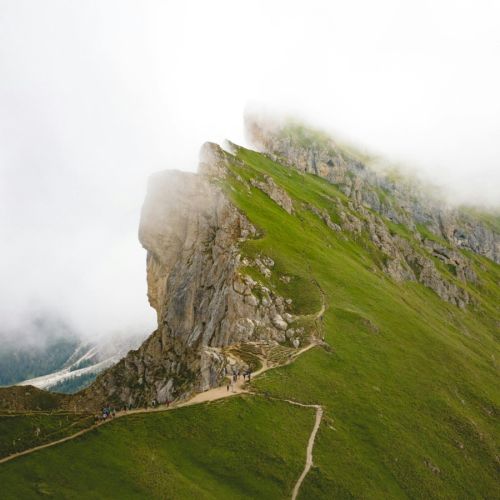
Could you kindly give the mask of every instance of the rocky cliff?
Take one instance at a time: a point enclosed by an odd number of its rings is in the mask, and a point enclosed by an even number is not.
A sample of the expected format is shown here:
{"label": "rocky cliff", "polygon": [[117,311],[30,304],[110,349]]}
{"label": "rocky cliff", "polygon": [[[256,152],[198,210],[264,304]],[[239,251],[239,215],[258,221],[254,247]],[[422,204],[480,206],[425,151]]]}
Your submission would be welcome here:
{"label": "rocky cliff", "polygon": [[[293,122],[279,125],[271,121],[259,120],[251,116],[246,116],[246,128],[249,139],[258,149],[273,159],[292,168],[322,177],[334,184],[349,198],[345,206],[337,199],[332,201],[337,207],[341,220],[339,228],[355,234],[365,233],[383,254],[383,268],[393,279],[400,281],[418,281],[433,290],[442,298],[463,308],[472,300],[465,285],[476,282],[476,277],[469,260],[460,250],[467,250],[484,256],[496,262],[500,263],[500,233],[498,229],[498,216],[494,225],[489,219],[481,220],[480,214],[470,214],[458,208],[450,208],[437,198],[431,196],[419,184],[399,174],[389,173],[371,168],[361,159],[338,145],[327,135]],[[456,279],[447,280],[436,266],[433,257],[437,257]],[[397,231],[391,230],[391,223],[404,228],[411,238],[403,238]],[[325,214],[317,214],[324,219]]]}
{"label": "rocky cliff", "polygon": [[320,176],[337,185],[341,191],[349,197],[355,209],[362,207],[375,211],[391,221],[403,224],[412,230],[422,225],[435,235],[441,237],[452,246],[469,250],[487,257],[500,264],[500,235],[498,229],[483,221],[479,217],[460,209],[447,207],[439,197],[429,195],[429,191],[410,179],[396,173],[388,173],[371,168],[366,161],[344,148],[340,147],[328,136],[294,122],[279,125],[271,121],[259,120],[249,115],[246,119],[246,128],[249,139],[258,149],[293,168]]}
{"label": "rocky cliff", "polygon": [[[478,279],[465,250],[477,253],[496,262],[500,260],[499,234],[488,224],[463,212],[445,208],[404,180],[396,182],[388,175],[372,170],[362,161],[346,152],[325,136],[296,126],[276,128],[254,121],[247,122],[250,139],[266,156],[300,172],[315,174],[336,185],[345,196],[325,200],[333,210],[299,202],[268,174],[243,179],[238,172],[244,173],[245,165],[238,155],[238,146],[229,144],[228,152],[213,144],[206,144],[202,149],[198,174],[175,171],[161,172],[151,177],[142,213],[139,238],[147,253],[148,299],[157,313],[158,328],[139,349],[131,352],[115,366],[100,376],[92,386],[75,397],[76,405],[95,408],[107,403],[138,406],[156,400],[160,403],[188,397],[192,393],[220,385],[226,373],[244,362],[234,355],[234,347],[246,343],[297,347],[308,340],[311,333],[293,314],[292,299],[278,293],[269,280],[275,273],[273,259],[265,255],[246,255],[241,249],[248,240],[261,238],[259,231],[231,201],[231,179],[244,186],[249,196],[254,189],[262,192],[292,218],[305,209],[345,239],[361,242],[371,248],[375,264],[395,282],[415,281],[434,291],[442,299],[464,309],[476,300],[469,289]],[[280,281],[289,281],[286,270],[280,269]]]}
{"label": "rocky cliff", "polygon": [[[98,378],[92,386],[77,396],[78,406],[95,407],[109,403],[120,405],[145,405],[156,399],[159,403],[185,398],[193,392],[202,391],[220,384],[226,373],[242,362],[229,353],[226,348],[242,342],[257,341],[274,344],[284,341],[291,315],[285,311],[290,303],[247,275],[240,273],[240,267],[250,265],[249,259],[242,259],[239,249],[244,240],[258,237],[257,230],[231,202],[218,185],[225,178],[228,154],[217,145],[208,143],[202,148],[199,174],[176,171],[161,172],[151,177],[140,223],[139,238],[147,253],[148,300],[157,313],[158,328],[137,351],[132,351],[114,367]],[[290,210],[291,200],[270,181],[269,194],[277,199],[281,196]],[[274,262],[264,257],[252,263],[270,272]],[[300,329],[291,331],[298,337],[304,330]]]}

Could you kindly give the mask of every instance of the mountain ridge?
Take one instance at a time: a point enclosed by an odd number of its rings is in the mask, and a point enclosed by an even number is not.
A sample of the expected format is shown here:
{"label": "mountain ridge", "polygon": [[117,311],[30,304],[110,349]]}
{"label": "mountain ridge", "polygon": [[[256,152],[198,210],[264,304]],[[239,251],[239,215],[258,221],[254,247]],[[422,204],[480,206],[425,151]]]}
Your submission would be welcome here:
{"label": "mountain ridge", "polygon": [[[153,400],[161,402],[187,398],[194,393],[218,386],[228,371],[248,368],[245,363],[227,354],[227,346],[256,341],[266,344],[265,351],[275,344],[302,345],[314,333],[310,326],[289,327],[301,315],[294,317],[292,299],[281,296],[248,271],[253,266],[266,276],[273,272],[274,260],[265,256],[249,259],[241,255],[241,248],[248,239],[258,239],[263,235],[233,203],[226,184],[229,177],[243,178],[234,173],[232,165],[245,167],[237,155],[245,149],[229,142],[226,150],[213,143],[206,143],[201,150],[199,174],[168,171],[152,176],[142,213],[139,237],[147,251],[148,297],[158,316],[158,329],[139,350],[132,353],[107,372],[87,391],[78,396],[79,404],[101,405],[108,400],[120,406],[149,404]],[[326,209],[310,204],[302,204],[332,230],[356,239],[367,235],[374,248],[372,254],[377,266],[397,282],[418,282],[429,288],[442,299],[462,309],[468,306],[478,307],[480,293],[471,287],[479,283],[471,260],[462,251],[472,251],[494,260],[499,258],[500,236],[469,215],[463,220],[461,213],[423,202],[410,187],[400,190],[394,182],[381,202],[380,190],[388,181],[342,151],[325,147],[323,136],[318,147],[315,131],[308,136],[301,128],[301,140],[294,142],[295,129],[273,132],[248,123],[247,128],[255,141],[273,161],[277,160],[302,174],[312,173],[335,185],[346,197],[323,200],[336,208],[335,218]],[[248,179],[249,184],[262,192],[290,215],[294,215],[294,203],[289,194],[268,175]],[[471,227],[473,236],[457,237],[466,233]]]}
{"label": "mountain ridge", "polygon": [[[324,409],[315,439],[313,465],[300,487],[303,498],[492,498],[498,490],[500,394],[498,390],[500,266],[487,257],[448,240],[421,225],[410,228],[364,206],[352,184],[343,186],[304,170],[310,163],[291,169],[284,159],[238,146],[207,144],[202,151],[200,174],[160,173],[151,179],[139,237],[148,250],[148,295],[158,314],[158,328],[140,348],[98,377],[94,385],[74,396],[43,402],[45,393],[25,389],[11,396],[19,409],[23,398],[71,409],[99,410],[101,405],[145,407],[155,399],[181,402],[196,392],[219,385],[216,392],[226,394],[227,377],[234,369],[259,371],[259,362],[275,368],[248,382],[249,392],[223,400],[156,413],[131,414],[79,439],[11,461],[0,472],[7,491],[38,491],[43,482],[43,490],[63,494],[77,489],[105,497],[108,491],[138,491],[137,496],[170,496],[182,481],[182,498],[196,494],[209,498],[244,497],[265,490],[271,498],[289,497],[303,467],[302,454],[313,423],[278,401],[294,401]],[[60,463],[74,463],[74,471],[59,471]],[[341,164],[340,175],[350,168]]]}

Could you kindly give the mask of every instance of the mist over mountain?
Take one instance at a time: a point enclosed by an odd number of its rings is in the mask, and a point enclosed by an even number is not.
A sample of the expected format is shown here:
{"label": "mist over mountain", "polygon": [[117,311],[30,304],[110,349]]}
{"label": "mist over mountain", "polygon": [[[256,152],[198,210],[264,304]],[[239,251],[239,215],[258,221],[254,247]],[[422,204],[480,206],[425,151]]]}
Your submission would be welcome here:
{"label": "mist over mountain", "polygon": [[387,0],[375,3],[364,1],[338,3],[260,2],[239,6],[225,0],[212,5],[201,2],[179,3],[152,1],[145,7],[131,1],[87,3],[6,1],[0,7],[0,30],[2,34],[0,96],[0,224],[2,228],[0,315],[9,332],[23,326],[35,310],[59,317],[87,337],[94,338],[124,330],[151,331],[155,315],[146,304],[143,274],[145,253],[136,243],[136,229],[147,178],[152,172],[168,168],[195,171],[199,146],[208,139],[220,143],[227,137],[245,146],[241,116],[245,107],[260,107],[272,112],[297,115],[343,139],[403,163],[413,164],[423,177],[445,188],[449,201],[496,205],[500,197],[498,134],[500,106],[498,5],[491,2],[423,2],[413,5]]}
{"label": "mist over mountain", "polygon": [[91,491],[97,496],[129,496],[191,498],[201,491],[206,497],[299,498],[398,498],[402,496],[434,498],[491,498],[498,488],[498,348],[500,257],[500,217],[494,213],[450,205],[425,184],[320,130],[294,120],[268,119],[249,114],[244,118],[251,149],[226,140],[224,147],[209,141],[202,146],[197,173],[169,169],[150,176],[137,235],[147,254],[145,274],[148,302],[156,313],[156,325],[147,337],[117,353],[118,342],[109,339],[111,357],[106,357],[105,344],[79,346],[60,370],[0,390],[1,457],[0,480],[8,498],[30,497],[30,491],[84,497]]}

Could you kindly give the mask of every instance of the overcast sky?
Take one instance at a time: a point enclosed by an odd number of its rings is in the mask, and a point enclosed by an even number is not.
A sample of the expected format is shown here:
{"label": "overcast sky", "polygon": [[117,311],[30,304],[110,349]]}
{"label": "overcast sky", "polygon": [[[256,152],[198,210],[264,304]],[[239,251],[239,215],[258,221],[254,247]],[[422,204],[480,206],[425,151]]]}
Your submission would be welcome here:
{"label": "overcast sky", "polygon": [[196,169],[199,146],[206,140],[243,142],[242,116],[247,105],[294,114],[367,148],[414,165],[422,175],[446,187],[448,195],[461,202],[500,203],[500,4],[497,0],[451,1],[245,1],[0,0],[0,317],[3,329],[13,328],[35,310],[59,314],[87,336],[106,335],[113,332],[152,331],[156,319],[146,300],[145,255],[137,240],[137,227],[148,174],[164,168]]}

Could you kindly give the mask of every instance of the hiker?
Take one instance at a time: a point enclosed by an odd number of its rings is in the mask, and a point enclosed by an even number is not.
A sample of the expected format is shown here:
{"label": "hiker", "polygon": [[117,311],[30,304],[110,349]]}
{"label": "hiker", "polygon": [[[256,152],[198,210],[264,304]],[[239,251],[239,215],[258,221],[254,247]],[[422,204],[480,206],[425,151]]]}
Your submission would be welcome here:
{"label": "hiker", "polygon": [[227,391],[228,393],[230,388],[230,384],[228,381],[227,386]]}

